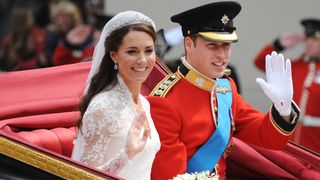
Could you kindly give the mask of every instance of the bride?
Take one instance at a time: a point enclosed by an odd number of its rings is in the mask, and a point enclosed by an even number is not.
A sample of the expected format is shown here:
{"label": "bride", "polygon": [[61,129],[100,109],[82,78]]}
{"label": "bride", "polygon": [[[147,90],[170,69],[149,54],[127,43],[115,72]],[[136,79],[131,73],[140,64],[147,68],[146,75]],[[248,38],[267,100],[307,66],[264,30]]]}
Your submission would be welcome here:
{"label": "bride", "polygon": [[141,87],[154,66],[156,57],[155,52],[155,47],[156,35],[154,22],[146,16],[138,12],[132,11],[126,11],[116,15],[105,25],[94,51],[92,66],[88,78],[84,96],[80,105],[81,117],[78,123],[78,133],[75,141],[72,155],[72,159],[80,161],[86,164],[127,179],[150,179],[152,163],[156,154],[160,147],[159,137],[151,118],[149,102],[145,98],[140,92]]}

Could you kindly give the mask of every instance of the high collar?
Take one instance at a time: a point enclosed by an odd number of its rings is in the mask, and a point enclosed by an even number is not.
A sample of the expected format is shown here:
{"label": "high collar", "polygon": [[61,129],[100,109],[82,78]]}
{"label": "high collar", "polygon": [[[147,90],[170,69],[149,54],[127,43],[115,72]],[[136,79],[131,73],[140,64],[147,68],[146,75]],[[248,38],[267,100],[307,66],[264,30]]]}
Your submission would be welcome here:
{"label": "high collar", "polygon": [[117,78],[118,82],[117,83],[112,89],[113,89],[120,92],[120,93],[124,94],[128,97],[132,98],[132,94],[128,87],[127,86],[123,79],[120,75],[121,74],[117,73]]}
{"label": "high collar", "polygon": [[206,91],[210,92],[214,90],[216,85],[216,80],[212,79],[209,78],[204,75],[198,71],[193,67],[186,61],[185,57],[181,57],[182,63],[179,67],[178,70],[179,75],[185,79],[190,83],[199,88]]}

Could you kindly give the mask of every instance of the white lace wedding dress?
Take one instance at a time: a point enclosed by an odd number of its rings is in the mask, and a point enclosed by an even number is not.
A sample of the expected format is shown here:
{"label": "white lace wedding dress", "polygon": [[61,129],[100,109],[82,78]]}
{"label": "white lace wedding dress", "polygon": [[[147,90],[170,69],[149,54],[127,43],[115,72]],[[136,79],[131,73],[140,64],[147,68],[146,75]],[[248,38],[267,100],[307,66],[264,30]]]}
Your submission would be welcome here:
{"label": "white lace wedding dress", "polygon": [[86,164],[106,171],[121,177],[131,180],[135,179],[139,180],[150,179],[152,163],[157,152],[160,148],[160,142],[158,134],[156,130],[150,114],[150,107],[149,103],[143,95],[140,95],[142,106],[147,116],[151,131],[151,138],[148,139],[144,148],[142,151],[129,161],[123,149],[125,146],[128,131],[136,114],[134,105],[131,94],[120,76],[118,74],[118,84],[111,90],[100,93],[93,98],[84,115],[82,128],[74,142],[74,147],[72,155],[72,159],[80,161]]}

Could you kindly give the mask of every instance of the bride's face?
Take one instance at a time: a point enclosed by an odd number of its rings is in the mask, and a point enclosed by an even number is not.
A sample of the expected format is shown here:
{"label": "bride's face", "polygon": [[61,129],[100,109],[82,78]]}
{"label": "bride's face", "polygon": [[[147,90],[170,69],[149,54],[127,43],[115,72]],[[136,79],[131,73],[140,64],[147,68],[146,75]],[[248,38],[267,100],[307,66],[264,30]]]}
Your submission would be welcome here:
{"label": "bride's face", "polygon": [[146,79],[150,73],[155,63],[156,56],[155,51],[155,43],[150,35],[145,32],[139,31],[130,31],[123,39],[122,43],[119,47],[118,51],[111,53],[112,59],[118,63],[118,72],[123,79],[127,83],[143,83]]}

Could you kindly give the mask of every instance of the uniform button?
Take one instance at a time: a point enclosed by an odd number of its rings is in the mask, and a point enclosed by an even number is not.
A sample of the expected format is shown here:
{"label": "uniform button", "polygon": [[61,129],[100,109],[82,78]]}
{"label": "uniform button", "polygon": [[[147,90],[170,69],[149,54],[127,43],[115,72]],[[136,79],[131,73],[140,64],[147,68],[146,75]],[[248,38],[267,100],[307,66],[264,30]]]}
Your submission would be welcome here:
{"label": "uniform button", "polygon": [[169,85],[163,84],[158,88],[162,89],[166,89],[168,86]]}
{"label": "uniform button", "polygon": [[234,130],[236,129],[235,124],[233,120],[231,126],[232,124],[232,131],[236,131]]}
{"label": "uniform button", "polygon": [[214,107],[214,108],[215,113],[216,112],[218,111],[217,106]]}
{"label": "uniform button", "polygon": [[163,92],[164,91],[160,89],[156,91],[155,94],[157,95],[161,95]]}

